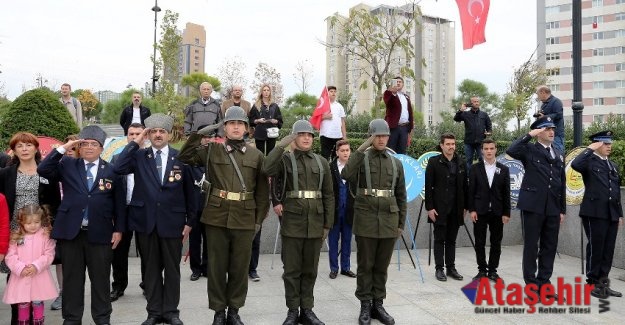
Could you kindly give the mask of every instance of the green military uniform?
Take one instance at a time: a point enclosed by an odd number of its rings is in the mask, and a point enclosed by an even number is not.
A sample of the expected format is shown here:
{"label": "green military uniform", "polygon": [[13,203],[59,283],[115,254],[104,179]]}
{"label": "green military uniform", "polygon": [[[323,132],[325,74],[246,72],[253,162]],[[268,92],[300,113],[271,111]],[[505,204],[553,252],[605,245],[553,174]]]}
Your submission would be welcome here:
{"label": "green military uniform", "polygon": [[[207,238],[208,260],[207,284],[210,310],[221,311],[228,307],[238,309],[244,305],[248,287],[247,276],[251,253],[251,246],[255,231],[255,225],[261,225],[269,210],[269,188],[267,176],[262,170],[264,157],[260,151],[240,140],[226,140],[225,144],[210,143],[206,146],[201,145],[202,134],[192,134],[181,150],[178,159],[193,166],[206,166],[206,178],[212,185],[200,220],[205,226]],[[228,154],[231,153],[240,170],[245,189]]]}
{"label": "green military uniform", "polygon": [[[281,227],[282,245],[282,255],[284,266],[283,281],[284,279],[286,304],[289,309],[312,309],[314,305],[313,291],[316,278],[324,228],[328,229],[332,227],[334,219],[334,204],[333,185],[328,162],[321,157],[309,151],[294,150],[293,154],[285,153],[284,149],[278,146],[269,153],[262,168],[270,176],[277,176],[285,181],[283,192],[284,197],[282,201],[283,211]],[[297,173],[297,185],[293,181],[293,173],[292,158],[295,158]],[[293,194],[296,189],[304,196],[311,198],[298,198]],[[319,183],[322,177],[321,188]],[[322,165],[320,170],[318,162]]]}
{"label": "green military uniform", "polygon": [[[366,153],[355,151],[350,157],[342,172],[342,177],[350,183],[358,184],[354,205],[353,233],[356,237],[357,249],[357,287],[355,295],[360,300],[384,299],[386,295],[387,270],[393,251],[393,247],[398,236],[398,229],[403,229],[406,215],[406,193],[403,168],[401,162],[384,151],[378,151],[371,147]],[[365,164],[365,158],[368,158],[370,173],[370,188],[368,188]],[[395,172],[395,180],[392,179]]]}

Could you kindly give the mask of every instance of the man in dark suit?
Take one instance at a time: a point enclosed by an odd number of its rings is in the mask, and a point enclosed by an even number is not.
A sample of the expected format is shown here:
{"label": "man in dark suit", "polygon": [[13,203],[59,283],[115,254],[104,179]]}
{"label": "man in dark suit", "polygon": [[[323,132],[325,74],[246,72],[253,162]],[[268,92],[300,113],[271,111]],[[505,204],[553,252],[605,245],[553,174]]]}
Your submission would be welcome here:
{"label": "man in dark suit", "polygon": [[[482,140],[482,160],[472,166],[469,175],[467,203],[471,218],[474,223],[475,249],[478,268],[478,273],[473,279],[478,280],[485,276],[494,281],[500,278],[497,272],[501,253],[501,244],[503,236],[503,225],[509,223],[511,206],[510,201],[510,177],[508,167],[496,161],[496,154],[497,150],[495,141],[489,138]],[[488,264],[486,260],[485,249],[487,228],[490,228],[490,239],[491,243]]]}
{"label": "man in dark suit", "polygon": [[398,76],[390,81],[388,88],[383,95],[383,99],[386,107],[385,120],[388,124],[390,128],[390,135],[388,143],[388,147],[399,154],[405,154],[408,141],[411,135],[414,125],[413,112],[409,96],[403,92],[404,83],[403,78]]}
{"label": "man in dark suit", "polygon": [[[115,301],[125,294],[124,292],[128,285],[128,256],[133,236],[133,230],[127,230],[123,235],[118,247],[113,251],[112,272],[113,281],[111,285],[112,289],[110,295],[111,301]],[[127,134],[127,141],[131,142],[142,133],[145,128],[141,123],[133,123],[128,127]],[[123,176],[123,184],[126,189],[126,205],[131,201],[134,185],[134,174]],[[140,285],[143,289],[143,281],[145,270],[145,264],[142,258],[141,261],[141,277],[142,281]],[[119,156],[119,154],[112,156],[111,163],[114,165]]]}
{"label": "man in dark suit", "polygon": [[136,123],[143,125],[145,125],[145,120],[152,114],[149,108],[142,105],[142,97],[141,93],[137,92],[133,92],[132,97],[132,103],[128,106],[123,109],[120,115],[120,124],[124,131],[124,135],[128,135],[128,130],[131,124]]}
{"label": "man in dark suit", "polygon": [[[140,249],[146,266],[144,281],[147,303],[148,318],[141,324],[145,325],[153,325],[163,321],[175,325],[183,324],[179,317],[178,307],[180,296],[180,265],[182,244],[187,237],[196,220],[193,177],[189,167],[176,159],[177,151],[169,146],[168,142],[173,123],[173,118],[164,114],[157,113],[146,119],[146,129],[132,142],[127,145],[120,155],[114,168],[117,173],[124,175],[135,173],[135,183],[132,198],[129,204],[128,219],[128,228],[136,232]],[[140,148],[148,134],[152,147],[144,149]]]}
{"label": "man in dark suit", "polygon": [[[122,178],[113,172],[112,165],[99,158],[103,149],[102,145],[106,138],[106,133],[96,126],[87,126],[79,133],[79,140],[72,140],[51,152],[37,168],[40,176],[61,181],[64,195],[55,217],[55,223],[50,237],[55,238],[63,251],[62,258],[64,283],[62,294],[62,313],[65,324],[82,324],[84,300],[85,267],[88,271],[91,283],[91,314],[95,324],[109,324],[112,308],[109,293],[111,264],[113,253],[125,230],[125,189],[122,184]],[[64,152],[78,144],[80,148],[80,159],[64,156]]]}
{"label": "man in dark suit", "polygon": [[[522,162],[525,170],[518,201],[517,206],[521,211],[521,218],[523,230],[524,243],[522,267],[524,280],[526,284],[535,286],[538,291],[543,284],[549,284],[557,249],[559,229],[560,225],[564,220],[566,212],[565,195],[566,197],[564,160],[561,152],[552,146],[554,140],[555,126],[551,117],[545,116],[536,120],[531,126],[530,132],[513,142],[506,152],[512,157]],[[529,143],[535,136],[537,140],[535,143]]]}
{"label": "man in dark suit", "polygon": [[[464,279],[455,268],[455,245],[459,227],[463,225],[463,218],[466,211],[467,176],[463,159],[455,154],[455,136],[450,133],[444,133],[440,138],[439,145],[442,151],[441,155],[430,158],[426,167],[425,184],[425,204],[428,215],[428,223],[434,223],[434,252],[437,281],[447,281],[446,275],[458,280]],[[446,264],[447,271],[445,276],[444,268]]]}
{"label": "man in dark suit", "polygon": [[623,210],[620,200],[620,188],[621,184],[618,166],[608,159],[612,148],[612,131],[603,131],[590,136],[591,144],[572,161],[571,167],[582,174],[585,190],[580,209],[580,216],[588,241],[586,248],[586,268],[587,282],[596,286],[590,293],[595,297],[605,299],[611,296],[622,297],[622,293],[610,289],[610,281],[608,277],[612,264],[619,224],[623,225]]}

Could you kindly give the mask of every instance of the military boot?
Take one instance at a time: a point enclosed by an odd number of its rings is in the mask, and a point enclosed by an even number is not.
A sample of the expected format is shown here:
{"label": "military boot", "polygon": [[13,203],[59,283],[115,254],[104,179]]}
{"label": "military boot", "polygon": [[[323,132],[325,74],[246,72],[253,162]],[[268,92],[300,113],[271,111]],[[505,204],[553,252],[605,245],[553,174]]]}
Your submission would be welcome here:
{"label": "military boot", "polygon": [[394,325],[395,323],[394,319],[387,313],[383,306],[383,300],[381,299],[374,299],[373,302],[373,306],[371,310],[371,318],[376,319],[377,319],[382,323],[386,325]]}
{"label": "military boot", "polygon": [[240,316],[238,314],[238,308],[229,307],[228,310],[227,314],[226,325],[244,325],[244,324],[241,320]]}
{"label": "military boot", "polygon": [[297,309],[289,309],[285,320],[282,325],[298,325],[299,323],[299,310]]}
{"label": "military boot", "polygon": [[300,316],[300,320],[301,324],[308,325],[324,325],[326,324],[321,321],[320,321],[312,310],[313,309],[302,308],[301,311]]}
{"label": "military boot", "polygon": [[358,318],[359,325],[369,325],[371,322],[371,307],[372,305],[370,300],[362,300],[361,303],[361,308],[360,312],[359,319]]}
{"label": "military boot", "polygon": [[225,325],[226,323],[226,314],[225,310],[220,310],[222,311],[215,311],[214,318],[212,325]]}

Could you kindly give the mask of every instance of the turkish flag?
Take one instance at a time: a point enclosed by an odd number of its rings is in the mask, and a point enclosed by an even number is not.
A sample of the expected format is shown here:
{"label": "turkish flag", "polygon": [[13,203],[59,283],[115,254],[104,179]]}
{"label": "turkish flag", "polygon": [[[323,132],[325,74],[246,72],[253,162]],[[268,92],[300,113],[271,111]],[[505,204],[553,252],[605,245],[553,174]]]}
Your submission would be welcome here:
{"label": "turkish flag", "polygon": [[330,112],[330,102],[327,88],[328,87],[324,86],[321,94],[318,100],[315,108],[313,112],[311,117],[310,122],[315,129],[319,130],[323,118],[323,114]]}
{"label": "turkish flag", "polygon": [[475,45],[483,43],[486,41],[485,36],[485,28],[490,4],[490,0],[456,0],[459,10],[462,28],[463,38],[463,49],[471,49]]}

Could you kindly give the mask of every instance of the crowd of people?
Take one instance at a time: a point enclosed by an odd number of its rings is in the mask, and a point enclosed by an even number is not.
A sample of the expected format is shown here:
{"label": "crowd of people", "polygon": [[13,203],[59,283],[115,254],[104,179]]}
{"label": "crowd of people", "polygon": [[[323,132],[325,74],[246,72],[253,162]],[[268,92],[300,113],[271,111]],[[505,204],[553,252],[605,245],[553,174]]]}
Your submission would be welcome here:
{"label": "crowd of people", "polygon": [[[254,103],[243,100],[241,86],[233,86],[231,99],[220,103],[211,97],[212,85],[200,84],[200,97],[185,109],[184,133],[189,137],[179,152],[168,144],[175,120],[164,113],[152,114],[141,102],[141,93],[132,94],[132,103],[121,112],[120,122],[129,143],[110,162],[100,158],[107,135],[99,126],[88,125],[42,159],[37,136],[24,131],[13,135],[9,144],[13,155],[0,170],[0,269],[9,275],[3,301],[12,307],[12,324],[44,324],[44,301],[55,299],[51,309],[61,309],[64,324],[82,324],[86,275],[90,276],[91,314],[94,324],[110,324],[113,302],[123,296],[128,284],[128,255],[134,235],[141,260],[141,287],[146,300],[147,317],[142,324],[183,324],[179,311],[182,245],[189,238],[191,282],[206,276],[209,308],[214,311],[213,324],[243,324],[238,311],[245,306],[249,281],[260,281],[258,266],[261,228],[271,205],[281,224],[283,279],[287,312],[283,324],[324,324],[314,312],[314,291],[322,243],[328,239],[330,280],[342,275],[356,279],[355,297],[360,301],[359,324],[370,324],[373,318],[384,324],[396,323],[385,309],[387,272],[396,240],[403,234],[407,209],[407,197],[403,166],[393,153],[405,154],[414,124],[410,99],[403,91],[403,78],[393,79],[385,93],[386,117],[370,121],[367,138],[353,153],[347,138],[344,108],[336,101],[337,87],[328,87],[331,105],[320,126],[321,155],[312,151],[316,131],[306,119],[294,122],[288,135],[278,139],[283,122],[279,106],[274,102],[270,85],[262,85]],[[440,135],[440,155],[429,158],[425,175],[425,208],[434,233],[435,278],[440,281],[464,279],[455,266],[456,236],[467,215],[474,224],[477,273],[473,280],[503,281],[497,273],[504,227],[511,217],[509,168],[496,161],[497,146],[491,135],[490,117],[479,109],[479,97],[471,97],[471,105],[463,105],[453,119],[465,123],[465,158],[456,154],[456,137],[450,133]],[[559,127],[549,112],[556,101],[544,85],[536,91],[546,105],[528,133],[511,144],[506,153],[523,163],[525,174],[518,199],[523,231],[523,279],[537,292],[551,280],[559,228],[566,214],[563,152],[554,139]],[[619,223],[623,222],[618,169],[610,159],[612,132],[606,131],[592,135],[589,147],[573,160],[572,167],[582,174],[586,189],[580,212],[587,238],[587,282],[594,285],[593,297],[623,296],[610,287],[609,275]],[[61,101],[80,121],[80,105],[68,94],[72,86],[63,84]],[[357,272],[351,268],[352,234],[357,246]],[[487,262],[485,248],[488,229],[490,233],[490,250]],[[50,265],[56,264],[56,284],[51,274]]]}

